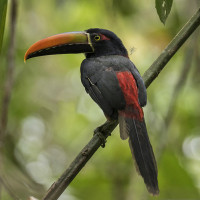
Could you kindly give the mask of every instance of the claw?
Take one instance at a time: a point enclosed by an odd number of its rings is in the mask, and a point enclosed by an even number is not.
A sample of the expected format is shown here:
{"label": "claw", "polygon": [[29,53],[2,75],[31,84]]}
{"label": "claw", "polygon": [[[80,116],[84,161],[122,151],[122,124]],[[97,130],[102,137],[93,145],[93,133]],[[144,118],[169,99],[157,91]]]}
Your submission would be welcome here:
{"label": "claw", "polygon": [[112,120],[114,121],[107,121],[102,125],[98,127],[94,130],[94,135],[96,135],[97,133],[97,135],[100,139],[102,144],[101,145],[103,149],[105,147],[106,139],[107,137],[111,135],[111,133],[118,124],[118,121],[116,120]]}
{"label": "claw", "polygon": [[94,134],[95,135],[96,135],[100,138],[101,142],[101,147],[104,148],[105,146],[106,141],[107,143],[105,136],[102,134],[104,133],[102,133],[98,130],[97,129],[99,128],[95,129]]}

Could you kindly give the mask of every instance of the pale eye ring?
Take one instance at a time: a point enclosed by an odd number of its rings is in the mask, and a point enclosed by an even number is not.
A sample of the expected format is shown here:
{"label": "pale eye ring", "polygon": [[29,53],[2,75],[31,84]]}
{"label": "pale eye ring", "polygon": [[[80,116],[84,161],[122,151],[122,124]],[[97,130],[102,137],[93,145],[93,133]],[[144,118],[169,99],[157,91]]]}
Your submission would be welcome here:
{"label": "pale eye ring", "polygon": [[95,35],[94,38],[95,41],[99,41],[101,38],[99,35]]}

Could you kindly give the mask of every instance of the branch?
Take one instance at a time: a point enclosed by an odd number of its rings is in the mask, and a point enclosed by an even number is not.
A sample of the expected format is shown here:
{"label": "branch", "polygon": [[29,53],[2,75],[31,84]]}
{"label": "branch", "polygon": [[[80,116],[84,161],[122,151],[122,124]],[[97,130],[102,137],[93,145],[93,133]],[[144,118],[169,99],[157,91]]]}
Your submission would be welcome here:
{"label": "branch", "polygon": [[[175,111],[175,107],[177,103],[178,98],[186,82],[190,72],[192,68],[192,63],[194,55],[195,50],[198,49],[198,42],[199,36],[198,38],[199,31],[197,31],[193,38],[191,42],[186,49],[184,57],[182,69],[179,75],[179,77],[176,84],[175,85],[171,98],[171,100],[169,104],[168,110],[164,119],[164,129],[165,131],[161,131],[162,135],[161,134],[160,140],[157,146],[157,162],[159,162],[160,158],[166,147],[168,141],[169,135],[169,131],[168,131],[172,121]],[[160,128],[163,130],[163,126]]]}
{"label": "branch", "polygon": [[15,38],[16,28],[17,8],[17,0],[12,0],[11,3],[11,11],[10,28],[10,36],[8,48],[7,59],[7,73],[5,83],[2,100],[2,109],[0,119],[0,146],[2,145],[6,130],[7,124],[8,114],[8,110],[11,97],[13,82],[13,78],[15,63],[14,64],[15,52]]}
{"label": "branch", "polygon": [[[3,152],[2,154],[3,148],[5,135],[7,126],[8,112],[9,104],[11,96],[12,91],[13,79],[13,75],[15,63],[14,64],[15,50],[15,38],[16,28],[17,8],[17,0],[12,0],[11,3],[11,17],[9,25],[10,25],[10,38],[8,47],[7,60],[7,73],[5,83],[2,100],[2,108],[0,118],[0,173],[2,173],[3,159]],[[5,186],[4,187],[6,186],[2,184],[2,180],[0,183],[0,194],[1,192],[1,186]],[[7,193],[11,194],[7,188],[4,188],[9,192]],[[0,200],[1,198],[1,193],[0,195]]]}
{"label": "branch", "polygon": [[7,0],[1,0],[0,3],[0,55],[1,53],[3,41],[4,31],[6,18],[7,8],[7,4],[8,4]]}
{"label": "branch", "polygon": [[[59,197],[84,166],[87,162],[102,144],[102,138],[106,139],[112,132],[118,124],[118,121],[114,121],[108,122],[108,121],[101,126],[97,128],[95,131],[96,134],[93,137],[89,142],[78,155],[68,168],[61,176],[58,181],[52,184],[43,200],[55,200],[59,198]],[[199,26],[200,22],[200,7],[193,16],[185,25],[166,48],[145,73],[143,77],[146,87],[148,87],[152,82],[155,79],[171,58],[187,39],[195,30]]]}
{"label": "branch", "polygon": [[160,55],[149,68],[144,74],[143,77],[146,87],[148,87],[152,82],[159,74],[161,71],[172,57],[188,38],[197,28],[200,24],[200,7],[195,14],[192,17],[184,26],[179,32],[173,39]]}
{"label": "branch", "polygon": [[108,122],[104,123],[101,127],[97,128],[93,137],[89,142],[82,150],[74,160],[68,168],[58,180],[57,182],[53,183],[43,200],[56,200],[63,192],[66,188],[71,182],[92,156],[102,144],[102,138],[106,139],[108,137],[118,124],[118,121],[111,121],[113,122]]}

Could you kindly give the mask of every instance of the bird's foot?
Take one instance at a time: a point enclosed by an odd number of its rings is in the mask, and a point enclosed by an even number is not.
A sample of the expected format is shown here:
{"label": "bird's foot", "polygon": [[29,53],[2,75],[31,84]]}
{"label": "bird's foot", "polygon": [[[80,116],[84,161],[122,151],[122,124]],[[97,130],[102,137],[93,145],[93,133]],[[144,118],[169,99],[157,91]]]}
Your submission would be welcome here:
{"label": "bird's foot", "polygon": [[100,145],[104,148],[105,147],[106,139],[107,137],[111,135],[111,133],[116,126],[117,126],[118,122],[115,120],[113,121],[107,121],[102,125],[98,127],[94,130],[94,135],[96,135],[97,134],[100,139],[102,143],[102,145]]}
{"label": "bird's foot", "polygon": [[105,147],[106,139],[106,137],[107,139],[106,134],[104,130],[105,122],[104,124],[98,127],[94,130],[94,135],[96,135],[100,138],[101,142],[101,147],[104,148]]}
{"label": "bird's foot", "polygon": [[95,129],[94,134],[95,136],[96,134],[99,138],[101,142],[101,147],[104,148],[105,146],[106,141],[107,143],[106,138],[103,133],[102,133],[98,131],[95,131],[98,129]]}

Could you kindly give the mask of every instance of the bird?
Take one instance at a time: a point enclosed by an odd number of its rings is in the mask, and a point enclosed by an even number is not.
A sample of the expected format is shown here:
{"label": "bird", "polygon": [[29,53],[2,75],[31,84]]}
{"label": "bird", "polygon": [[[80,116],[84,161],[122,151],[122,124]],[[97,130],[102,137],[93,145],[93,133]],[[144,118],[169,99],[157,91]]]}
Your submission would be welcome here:
{"label": "bird", "polygon": [[86,91],[102,110],[107,120],[118,120],[119,124],[120,136],[122,140],[128,139],[130,148],[136,167],[137,172],[142,176],[147,189],[150,194],[155,195],[159,195],[158,174],[157,165],[152,146],[149,139],[145,122],[143,108],[147,103],[147,94],[144,82],[138,70],[129,58],[127,50],[119,37],[110,30],[98,28],[91,28],[85,31],[63,33],[51,36],[34,43],[26,52],[24,57],[24,61],[34,57],[57,54],[84,53],[85,57],[80,66],[81,77],[81,81]]}

